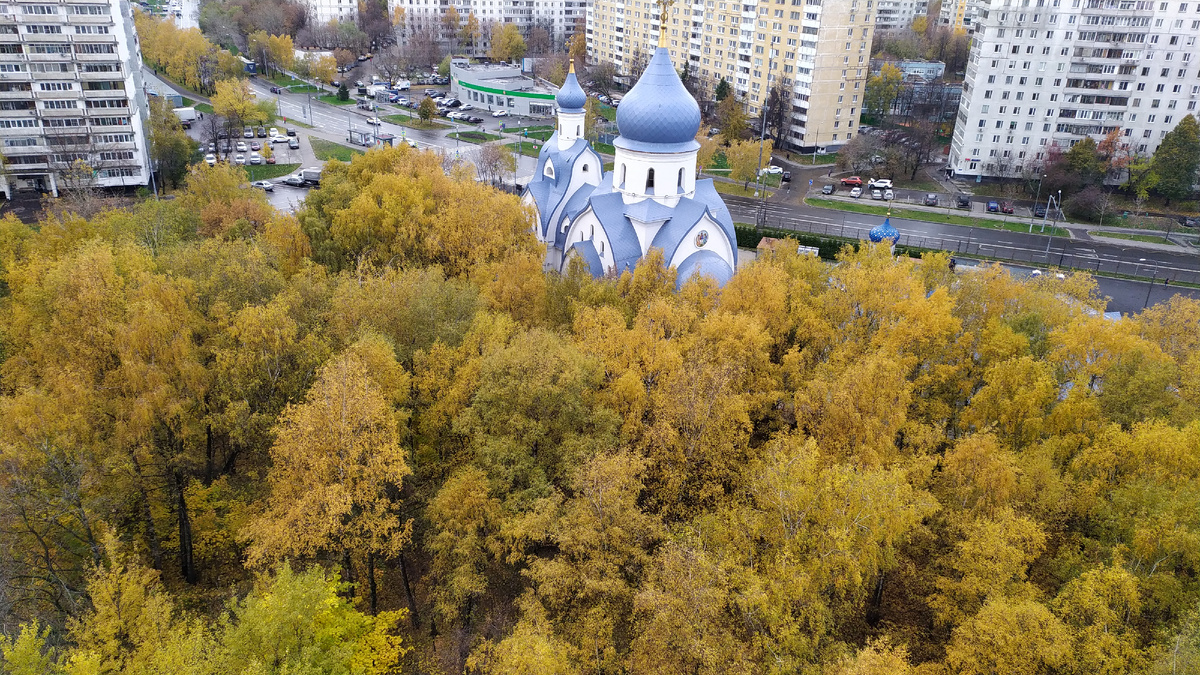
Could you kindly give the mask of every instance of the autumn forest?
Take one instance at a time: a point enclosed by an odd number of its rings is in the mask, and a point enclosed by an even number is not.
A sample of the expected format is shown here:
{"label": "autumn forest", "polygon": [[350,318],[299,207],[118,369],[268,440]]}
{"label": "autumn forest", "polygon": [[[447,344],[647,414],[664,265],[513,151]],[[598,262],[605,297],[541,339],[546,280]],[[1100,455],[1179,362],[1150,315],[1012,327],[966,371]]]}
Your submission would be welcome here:
{"label": "autumn forest", "polygon": [[491,189],[433,154],[401,146],[330,164],[296,215],[277,213],[235,166],[195,167],[177,196],[81,217],[59,208],[35,226],[0,219],[0,674],[540,674],[1070,675],[1200,673],[1200,302],[1180,298],[1118,321],[1106,320],[1091,277],[1015,279],[999,268],[953,272],[945,255],[894,259],[884,247],[845,248],[835,264],[781,249],[741,268],[724,289],[695,277],[676,290],[675,273],[655,254],[619,278],[548,274],[518,198]]}

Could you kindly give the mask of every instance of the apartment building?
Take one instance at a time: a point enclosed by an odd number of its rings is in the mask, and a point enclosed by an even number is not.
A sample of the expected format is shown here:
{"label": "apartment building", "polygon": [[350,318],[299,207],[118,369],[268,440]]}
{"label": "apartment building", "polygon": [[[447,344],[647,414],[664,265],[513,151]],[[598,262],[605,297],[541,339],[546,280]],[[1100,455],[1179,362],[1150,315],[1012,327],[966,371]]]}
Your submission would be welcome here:
{"label": "apartment building", "polygon": [[304,0],[304,4],[308,7],[308,15],[310,23],[319,24],[327,24],[331,22],[355,21],[358,7],[358,0]]}
{"label": "apartment building", "polygon": [[[789,104],[790,125],[778,145],[796,149],[838,147],[854,136],[869,73],[870,47],[875,27],[875,0],[678,0],[667,9],[667,45],[676,67],[687,66],[699,87],[701,98],[710,98],[722,77],[730,84],[751,117],[761,116],[772,87],[780,87]],[[588,14],[587,39],[590,58],[612,62],[620,73],[636,77],[654,50],[662,24],[658,5],[648,0],[594,0]]]}
{"label": "apartment building", "polygon": [[940,24],[956,31],[962,31],[970,34],[974,32],[980,7],[987,0],[942,0],[938,19]]}
{"label": "apartment building", "polygon": [[4,167],[0,175],[0,187],[9,199],[16,192],[46,192],[57,195],[61,187],[81,185],[104,187],[147,185],[150,171],[144,128],[149,114],[141,74],[141,57],[132,20],[132,10],[128,0],[32,0],[27,4],[0,3],[0,136]]}
{"label": "apartment building", "polygon": [[879,31],[897,30],[908,28],[916,18],[926,16],[929,8],[927,0],[877,0],[875,29]]}
{"label": "apartment building", "polygon": [[1200,29],[1200,2],[1149,0],[994,0],[982,6],[969,60],[951,148],[949,169],[966,176],[1011,177],[1038,173],[1054,149],[1064,151],[1088,135],[1098,142],[1115,129],[1136,152],[1153,154],[1162,138],[1187,114],[1196,114],[1200,90],[1196,39]]}
{"label": "apartment building", "polygon": [[[588,0],[389,0],[389,11],[394,15],[397,8],[404,8],[406,23],[410,29],[418,30],[430,27],[441,31],[444,14],[453,6],[459,14],[460,24],[466,21],[468,14],[473,14],[484,32],[482,48],[486,48],[487,29],[497,29],[505,24],[515,24],[527,38],[533,28],[539,26],[547,30],[556,49],[563,47],[569,37],[582,28],[586,20]],[[312,0],[330,2],[335,0]]]}

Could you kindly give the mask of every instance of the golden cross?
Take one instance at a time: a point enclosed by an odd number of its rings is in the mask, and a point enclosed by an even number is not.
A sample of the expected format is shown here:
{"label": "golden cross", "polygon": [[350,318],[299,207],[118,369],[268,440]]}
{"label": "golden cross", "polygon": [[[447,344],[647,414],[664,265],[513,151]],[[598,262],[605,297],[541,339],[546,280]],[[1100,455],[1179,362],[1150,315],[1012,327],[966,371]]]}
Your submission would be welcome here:
{"label": "golden cross", "polygon": [[663,48],[667,46],[666,34],[667,28],[668,14],[667,9],[674,4],[674,0],[656,0],[656,4],[659,6],[660,14],[660,32],[659,36],[658,47]]}

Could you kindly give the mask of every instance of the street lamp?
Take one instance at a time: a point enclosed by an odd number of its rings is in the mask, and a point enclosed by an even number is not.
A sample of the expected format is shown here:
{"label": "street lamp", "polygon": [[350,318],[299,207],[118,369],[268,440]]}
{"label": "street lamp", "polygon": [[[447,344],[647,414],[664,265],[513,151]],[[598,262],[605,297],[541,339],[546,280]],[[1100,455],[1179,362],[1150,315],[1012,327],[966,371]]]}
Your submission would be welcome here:
{"label": "street lamp", "polygon": [[[755,197],[761,194],[765,203],[765,182],[762,164],[762,160],[765,144],[765,139],[767,124],[767,118],[769,114],[769,95],[760,115],[760,151],[758,161],[759,170],[756,180],[756,188]],[[773,58],[776,54],[776,50],[772,48],[768,55],[768,64],[766,81],[768,86],[767,89],[769,93],[771,84],[771,70],[773,66]]]}
{"label": "street lamp", "polygon": [[[1040,200],[1040,191],[1043,182],[1046,177],[1047,176],[1043,174],[1039,180],[1039,182],[1036,196],[1035,197],[1034,211],[1036,211],[1036,208]],[[1030,234],[1032,232],[1032,228],[1036,217],[1032,211],[1031,213],[1031,218],[1029,230]]]}

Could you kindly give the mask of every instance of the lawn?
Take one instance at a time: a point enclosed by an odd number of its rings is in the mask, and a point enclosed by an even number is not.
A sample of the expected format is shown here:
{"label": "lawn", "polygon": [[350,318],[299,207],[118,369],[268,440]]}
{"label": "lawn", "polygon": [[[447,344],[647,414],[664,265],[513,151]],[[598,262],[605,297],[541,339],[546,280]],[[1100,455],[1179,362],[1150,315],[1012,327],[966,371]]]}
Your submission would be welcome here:
{"label": "lawn", "polygon": [[907,180],[905,179],[894,179],[895,188],[902,188],[922,192],[939,193],[943,191],[942,186],[935,181],[928,179]]}
{"label": "lawn", "polygon": [[480,144],[501,139],[498,135],[477,131],[465,131],[461,132],[454,132],[447,134],[447,138],[451,138],[475,144]]}
{"label": "lawn", "polygon": [[336,159],[344,162],[349,162],[355,156],[364,154],[364,150],[360,150],[322,139],[310,137],[310,141],[314,154],[318,160],[325,161],[332,159]]}
{"label": "lawn", "polygon": [[196,101],[187,97],[181,97],[182,101],[182,107],[193,107],[196,105]]}
{"label": "lawn", "polygon": [[[755,197],[755,186],[752,182],[748,188],[743,188],[743,185],[739,183],[731,183],[723,181],[715,181],[714,179],[713,184],[717,191],[724,194],[728,194],[745,197]],[[766,190],[766,197],[770,197],[772,193],[770,190]],[[763,197],[760,193],[759,197]]]}
{"label": "lawn", "polygon": [[352,105],[356,103],[354,96],[345,101],[339,100],[335,94],[327,94],[316,97],[319,101],[329,104],[341,106]]}
{"label": "lawn", "polygon": [[598,111],[600,115],[611,122],[616,120],[617,108],[603,104],[599,104],[599,109]]}
{"label": "lawn", "polygon": [[526,138],[542,141],[548,140],[551,135],[556,131],[554,126],[541,125],[543,126],[538,126],[520,127],[506,130],[506,133],[518,135],[524,134]]}
{"label": "lawn", "polygon": [[283,73],[277,73],[274,77],[268,78],[270,82],[278,86],[283,87],[302,85],[312,86],[303,80],[297,79]]}
{"label": "lawn", "polygon": [[708,166],[704,167],[706,171],[721,170],[729,171],[726,154],[722,151],[718,151],[713,154]]}
{"label": "lawn", "polygon": [[1102,231],[1088,231],[1089,235],[1105,238],[1138,241],[1158,244],[1176,246],[1175,242],[1161,236]]}
{"label": "lawn", "polygon": [[612,144],[600,142],[593,142],[591,145],[594,150],[602,154],[613,155],[615,154],[615,148]]}
{"label": "lawn", "polygon": [[814,162],[814,156],[810,154],[791,153],[785,155],[789,160],[802,165],[811,165],[815,164],[820,165],[831,164],[835,164],[839,157],[838,153],[821,154],[817,154]]}
{"label": "lawn", "polygon": [[435,129],[451,129],[451,125],[432,120],[427,122],[416,118],[409,117],[405,115],[394,114],[382,117],[382,119],[391,123],[400,125],[416,129],[424,129],[428,130]]}
{"label": "lawn", "polygon": [[193,106],[198,112],[203,112],[207,114],[214,114],[214,111],[211,105],[206,103],[198,103]]}
{"label": "lawn", "polygon": [[301,165],[297,163],[291,163],[287,164],[279,164],[271,165],[267,164],[255,166],[246,166],[244,168],[250,181],[267,180],[277,178],[288,175],[296,171]]}
{"label": "lawn", "polygon": [[[1028,224],[1016,221],[1005,221],[946,213],[852,203],[825,198],[805,198],[808,205],[869,215],[886,216],[889,212],[898,218],[928,222],[932,222],[1017,232],[1028,232]],[[1063,228],[1048,227],[1044,233],[1051,236],[1062,237],[1069,236]]]}
{"label": "lawn", "polygon": [[513,142],[506,144],[506,147],[510,148],[514,153],[518,153],[530,157],[538,157],[540,152],[540,144],[529,141],[523,143]]}
{"label": "lawn", "polygon": [[614,168],[614,163],[612,162],[606,162],[603,166],[603,170],[607,172],[613,170]]}

